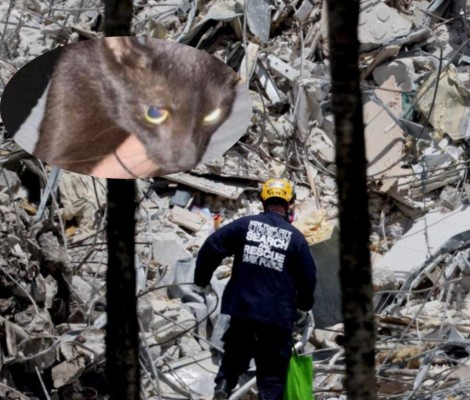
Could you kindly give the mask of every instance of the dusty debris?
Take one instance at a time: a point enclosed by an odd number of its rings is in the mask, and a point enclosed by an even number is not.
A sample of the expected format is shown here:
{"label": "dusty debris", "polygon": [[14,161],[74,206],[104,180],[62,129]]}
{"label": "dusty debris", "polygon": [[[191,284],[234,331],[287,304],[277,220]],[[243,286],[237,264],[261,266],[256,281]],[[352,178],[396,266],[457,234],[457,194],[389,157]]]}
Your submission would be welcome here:
{"label": "dusty debris", "polygon": [[362,8],[359,21],[359,39],[364,50],[369,50],[377,47],[399,37],[405,36],[410,33],[412,27],[412,23],[401,15],[397,9],[389,6],[385,3],[365,0],[361,2]]}
{"label": "dusty debris", "polygon": [[204,224],[206,220],[200,215],[198,215],[182,208],[178,206],[174,206],[171,211],[170,220],[178,225],[179,225],[192,231],[199,231]]}
{"label": "dusty debris", "polygon": [[399,93],[394,92],[397,88],[393,78],[389,78],[375,92],[376,100],[370,100],[364,106],[364,121],[366,125],[365,131],[366,145],[366,154],[368,161],[368,174],[374,181],[379,191],[387,192],[396,182],[402,170],[401,165],[404,155],[403,131],[397,122],[390,114],[400,115],[402,107],[401,97]]}
{"label": "dusty debris", "polygon": [[[459,74],[457,69],[453,64],[449,64],[447,68],[442,72],[438,79],[437,72],[431,74],[421,86],[417,93],[417,97],[421,100],[417,104],[417,110],[428,118],[430,123],[438,133],[443,134],[445,133],[450,136],[452,140],[459,140],[470,136],[470,94],[469,89],[464,84],[470,80],[463,81]],[[434,90],[429,89],[437,87],[437,92],[434,96]],[[439,81],[437,86],[437,78]]]}
{"label": "dusty debris", "polygon": [[52,378],[54,382],[54,387],[59,388],[66,385],[71,383],[79,377],[85,369],[85,361],[81,358],[77,358],[76,360],[70,361],[65,361],[57,365],[52,368]]}
{"label": "dusty debris", "polygon": [[[154,180],[137,182],[139,197],[136,241],[144,389],[147,397],[211,398],[221,342],[227,319],[219,313],[220,298],[232,268],[228,259],[215,272],[210,296],[198,293],[190,283],[197,250],[210,232],[238,217],[262,211],[257,195],[258,183],[271,176],[287,176],[295,182],[297,195],[295,223],[307,236],[320,273],[314,313],[318,324],[307,351],[314,353],[316,399],[343,399],[344,358],[341,347],[342,324],[337,235],[337,190],[335,182],[335,139],[330,105],[329,55],[325,1],[254,1],[194,2],[179,0],[156,2],[143,0],[136,3],[133,28],[136,35],[176,40],[207,51],[233,67],[247,85],[253,106],[251,122],[244,136],[226,153],[189,171]],[[467,42],[469,3],[445,1],[413,1],[363,2],[360,21],[361,59],[372,232],[371,249],[373,254],[379,394],[384,396],[419,398],[431,393],[456,400],[468,398],[468,350],[470,306],[469,220],[468,145],[470,111],[468,105],[470,47]],[[2,352],[0,396],[7,399],[24,399],[45,396],[40,380],[48,374],[47,392],[65,398],[105,398],[102,366],[104,357],[106,245],[104,226],[106,185],[103,180],[55,170],[30,158],[2,132],[0,163],[0,333]],[[57,5],[41,1],[1,3],[0,74],[1,88],[27,62],[56,46],[101,36],[102,3],[96,0],[69,0]],[[255,388],[244,399],[255,397]]]}
{"label": "dusty debris", "polygon": [[330,239],[334,228],[334,224],[330,221],[328,221],[327,215],[325,210],[314,210],[311,214],[303,215],[301,219],[294,221],[294,225],[303,233],[306,238],[309,245],[312,246],[316,243],[322,242]]}
{"label": "dusty debris", "polygon": [[433,256],[444,243],[452,237],[470,230],[470,211],[468,207],[463,207],[451,212],[447,212],[431,211],[416,222],[411,229],[410,228],[383,257],[377,264],[377,268],[382,268],[393,272],[398,279],[403,279],[408,277],[410,272],[419,267],[430,257]]}
{"label": "dusty debris", "polygon": [[179,173],[175,174],[169,175],[166,178],[172,181],[187,185],[204,192],[213,194],[225,198],[236,200],[245,189],[247,185],[237,184],[233,182],[219,182],[215,179],[209,179],[202,177],[196,176],[186,173]]}

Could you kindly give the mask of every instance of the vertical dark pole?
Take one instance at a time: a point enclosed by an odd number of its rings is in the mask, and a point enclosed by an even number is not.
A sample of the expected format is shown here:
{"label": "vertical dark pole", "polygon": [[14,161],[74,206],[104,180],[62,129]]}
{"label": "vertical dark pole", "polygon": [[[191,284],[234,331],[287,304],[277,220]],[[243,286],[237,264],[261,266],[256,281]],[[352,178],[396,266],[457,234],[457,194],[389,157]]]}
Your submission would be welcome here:
{"label": "vertical dark pole", "polygon": [[[135,221],[135,181],[129,180],[107,179],[108,189],[107,199],[108,203],[107,226],[108,256],[107,285],[107,305],[106,354],[107,362],[106,367],[109,386],[110,400],[140,400],[140,377],[138,351],[139,347],[136,290],[136,276],[134,263]],[[104,30],[106,36],[125,36],[130,35],[130,27],[132,16],[132,0],[105,0],[105,13]]]}
{"label": "vertical dark pole", "polygon": [[108,217],[107,221],[108,253],[107,288],[107,316],[106,341],[107,373],[109,388],[110,399],[135,400],[140,398],[140,384],[138,350],[138,332],[136,290],[136,276],[134,264],[135,204],[135,183],[131,180],[120,180],[108,179]]}
{"label": "vertical dark pole", "polygon": [[132,0],[105,0],[104,23],[104,30],[105,36],[130,36],[131,32],[131,23],[133,11],[132,4]]}
{"label": "vertical dark pole", "polygon": [[372,302],[371,262],[368,245],[370,232],[366,175],[366,162],[360,79],[358,64],[359,43],[357,34],[360,0],[328,0],[328,11],[333,113],[335,118],[337,179],[339,198],[341,281],[343,297],[343,313],[345,329],[345,337],[346,377],[345,384],[348,400],[371,400],[376,398],[376,384],[374,364],[375,329]]}

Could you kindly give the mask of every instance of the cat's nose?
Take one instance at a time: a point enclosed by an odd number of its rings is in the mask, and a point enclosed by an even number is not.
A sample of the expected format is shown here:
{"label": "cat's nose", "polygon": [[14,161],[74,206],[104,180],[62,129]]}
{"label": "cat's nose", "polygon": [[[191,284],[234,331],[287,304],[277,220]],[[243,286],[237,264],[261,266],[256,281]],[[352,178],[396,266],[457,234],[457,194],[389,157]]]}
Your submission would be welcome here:
{"label": "cat's nose", "polygon": [[190,138],[179,135],[174,135],[174,137],[170,139],[160,141],[160,149],[154,155],[158,160],[162,168],[174,172],[179,172],[188,170],[193,168],[199,160],[199,154],[196,143]]}
{"label": "cat's nose", "polygon": [[197,146],[192,140],[186,140],[188,141],[181,142],[177,144],[178,148],[177,152],[174,155],[174,161],[176,165],[181,171],[191,169],[195,166],[199,159]]}

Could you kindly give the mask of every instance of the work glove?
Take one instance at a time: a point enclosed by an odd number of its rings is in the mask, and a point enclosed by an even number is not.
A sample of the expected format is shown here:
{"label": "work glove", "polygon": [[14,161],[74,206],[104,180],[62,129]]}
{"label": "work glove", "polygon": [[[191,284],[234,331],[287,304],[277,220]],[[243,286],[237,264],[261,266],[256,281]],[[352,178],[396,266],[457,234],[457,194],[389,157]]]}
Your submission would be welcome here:
{"label": "work glove", "polygon": [[308,323],[308,313],[309,312],[298,309],[297,310],[297,319],[295,323],[295,327],[298,329],[304,329]]}

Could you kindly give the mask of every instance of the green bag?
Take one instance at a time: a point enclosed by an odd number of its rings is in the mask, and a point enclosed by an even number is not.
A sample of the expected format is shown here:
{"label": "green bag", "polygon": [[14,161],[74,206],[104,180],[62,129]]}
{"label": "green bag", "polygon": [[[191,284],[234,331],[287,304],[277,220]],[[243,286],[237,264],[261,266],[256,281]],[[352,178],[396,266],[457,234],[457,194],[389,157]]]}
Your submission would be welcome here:
{"label": "green bag", "polygon": [[313,390],[313,363],[311,355],[298,355],[296,351],[294,350],[289,362],[287,377],[283,400],[310,400],[314,399]]}

